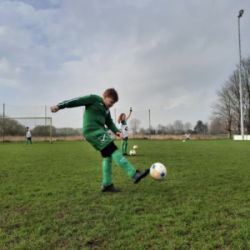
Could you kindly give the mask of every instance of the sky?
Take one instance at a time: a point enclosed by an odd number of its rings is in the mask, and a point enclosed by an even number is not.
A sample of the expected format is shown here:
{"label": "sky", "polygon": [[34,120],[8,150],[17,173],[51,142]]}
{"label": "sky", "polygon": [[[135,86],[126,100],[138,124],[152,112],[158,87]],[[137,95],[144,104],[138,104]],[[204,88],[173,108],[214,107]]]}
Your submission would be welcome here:
{"label": "sky", "polygon": [[[159,124],[166,125],[180,119],[184,123],[190,122],[194,127],[198,120],[209,123],[212,102],[216,99],[216,92],[227,81],[239,62],[238,16],[239,10],[244,9],[244,14],[240,20],[241,36],[241,53],[243,58],[250,57],[250,0],[210,0],[204,1],[194,0],[56,0],[0,0],[0,106],[5,102],[6,108],[5,115],[14,116],[33,116],[37,109],[54,105],[62,101],[90,94],[102,95],[106,88],[114,87],[119,92],[119,101],[112,110],[111,114],[123,112],[128,113],[130,106],[134,110],[131,118],[143,119],[142,124],[147,124],[149,109],[151,113],[151,123],[154,127]],[[60,111],[56,114],[46,114],[53,118],[53,123],[61,127],[66,126],[81,127],[83,108],[73,109]]]}

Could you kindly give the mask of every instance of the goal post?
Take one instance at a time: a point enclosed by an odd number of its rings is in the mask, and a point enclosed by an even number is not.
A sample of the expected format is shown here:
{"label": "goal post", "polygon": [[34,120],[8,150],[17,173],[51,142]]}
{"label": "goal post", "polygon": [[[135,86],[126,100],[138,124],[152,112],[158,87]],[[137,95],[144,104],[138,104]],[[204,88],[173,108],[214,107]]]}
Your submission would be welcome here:
{"label": "goal post", "polygon": [[51,144],[52,142],[52,135],[53,131],[52,126],[52,118],[50,117],[0,117],[0,136],[2,137],[2,141],[23,141],[26,137],[25,128],[28,126],[30,130],[32,135],[32,140],[35,141],[47,141],[48,137]]}

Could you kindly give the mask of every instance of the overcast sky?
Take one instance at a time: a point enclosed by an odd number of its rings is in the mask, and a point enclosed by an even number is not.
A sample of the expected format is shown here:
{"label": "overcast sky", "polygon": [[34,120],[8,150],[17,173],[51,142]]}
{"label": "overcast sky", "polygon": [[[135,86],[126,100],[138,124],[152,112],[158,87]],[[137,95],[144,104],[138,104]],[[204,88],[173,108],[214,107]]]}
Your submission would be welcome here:
{"label": "overcast sky", "polygon": [[[241,8],[245,11],[241,21],[241,33],[242,57],[250,57],[250,0],[213,0],[209,1],[191,0],[70,0],[0,0],[0,104],[28,106],[49,106],[72,98],[89,94],[102,94],[106,88],[113,87],[119,92],[119,102],[114,106],[120,111],[127,112],[132,105],[134,112],[132,117],[136,118],[140,112],[146,114],[150,108],[152,115],[152,122],[155,126],[159,124],[166,125],[178,119],[195,125],[198,119],[208,123],[211,112],[211,105],[216,96],[216,92],[234,70],[239,61],[238,42],[238,13]],[[59,120],[62,126],[68,126],[82,120],[78,117]],[[67,116],[76,115],[75,111],[67,112]],[[58,115],[53,113],[53,118],[56,123]],[[77,114],[82,115],[82,110],[78,109]]]}

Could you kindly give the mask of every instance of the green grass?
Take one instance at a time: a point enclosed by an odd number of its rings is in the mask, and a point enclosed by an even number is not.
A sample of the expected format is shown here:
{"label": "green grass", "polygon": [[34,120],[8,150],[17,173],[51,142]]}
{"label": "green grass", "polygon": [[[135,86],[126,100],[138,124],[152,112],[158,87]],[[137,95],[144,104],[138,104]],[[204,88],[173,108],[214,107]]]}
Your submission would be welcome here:
{"label": "green grass", "polygon": [[[138,185],[133,184],[129,177],[113,162],[113,184],[122,189],[122,193],[100,193],[102,178],[101,164],[102,160],[100,153],[95,151],[87,142],[56,142],[51,145],[47,143],[36,143],[32,146],[23,147],[22,143],[0,143],[0,249],[21,249],[25,250],[32,249],[36,250],[41,249],[103,249],[108,250],[133,249],[137,250],[152,249],[250,249],[250,165],[249,161],[250,149],[250,142],[240,142],[229,140],[199,140],[186,142],[178,141],[146,140],[129,140],[128,150],[134,145],[138,145],[137,156],[127,158],[137,170],[150,167],[154,162],[161,162],[168,168],[168,175],[164,181],[155,181],[150,176],[141,181]],[[121,141],[115,141],[119,147]]]}

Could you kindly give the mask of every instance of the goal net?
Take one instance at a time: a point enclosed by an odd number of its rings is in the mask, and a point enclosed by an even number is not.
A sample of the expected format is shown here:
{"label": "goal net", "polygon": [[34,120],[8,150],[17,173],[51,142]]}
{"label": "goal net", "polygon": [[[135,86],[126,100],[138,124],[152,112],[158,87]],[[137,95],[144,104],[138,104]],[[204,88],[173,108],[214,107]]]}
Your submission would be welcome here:
{"label": "goal net", "polygon": [[26,126],[27,128],[28,126],[31,133],[33,142],[34,141],[48,141],[52,144],[52,118],[50,117],[0,117],[0,136],[3,142],[4,141],[11,141],[16,142],[25,141],[26,139]]}

